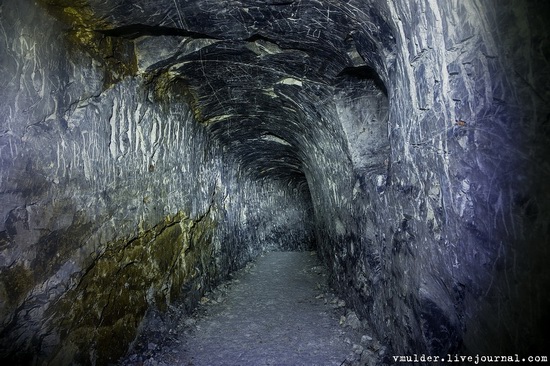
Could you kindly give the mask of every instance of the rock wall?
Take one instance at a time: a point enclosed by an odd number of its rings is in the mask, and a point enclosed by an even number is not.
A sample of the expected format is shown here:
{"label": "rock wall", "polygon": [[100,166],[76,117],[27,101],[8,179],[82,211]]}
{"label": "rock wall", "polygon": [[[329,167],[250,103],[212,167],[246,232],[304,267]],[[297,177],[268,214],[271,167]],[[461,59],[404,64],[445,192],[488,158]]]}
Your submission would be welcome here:
{"label": "rock wall", "polygon": [[[387,341],[392,354],[422,353],[440,355],[456,352],[487,354],[542,353],[548,338],[541,326],[547,318],[544,311],[548,304],[549,276],[543,264],[548,256],[548,191],[543,183],[548,177],[547,149],[548,89],[547,27],[542,24],[543,14],[548,14],[548,7],[534,2],[392,2],[376,1],[373,8],[379,16],[364,13],[358,22],[364,29],[355,39],[358,53],[374,67],[384,82],[389,99],[389,117],[365,115],[364,110],[373,110],[373,98],[341,96],[334,101],[338,114],[326,119],[343,127],[353,168],[341,168],[346,149],[317,158],[326,171],[314,178],[315,187],[310,186],[316,209],[322,206],[322,214],[316,216],[319,243],[327,264],[332,267],[335,281],[360,313]],[[385,50],[392,47],[383,37],[369,31],[378,20],[383,18],[394,38],[393,53]],[[363,144],[357,126],[361,126],[378,139],[375,143]],[[368,149],[374,145],[381,154],[373,160]],[[387,124],[387,135],[380,134],[377,123]],[[373,161],[372,172],[360,165]],[[333,191],[339,192],[338,199],[333,198]],[[350,128],[356,135],[350,139]]]}
{"label": "rock wall", "polygon": [[191,308],[208,288],[266,249],[306,249],[312,244],[308,200],[303,190],[249,178],[195,120],[179,89],[168,82],[166,76],[140,73],[138,67],[124,67],[100,53],[108,49],[134,51],[131,42],[111,41],[105,36],[95,49],[82,46],[71,29],[32,2],[5,1],[0,6],[2,29],[0,80],[3,86],[0,95],[0,350],[2,359],[20,364],[40,364],[44,361],[54,364],[107,364],[123,354],[134,337],[146,310],[152,306],[162,308],[180,296]]}

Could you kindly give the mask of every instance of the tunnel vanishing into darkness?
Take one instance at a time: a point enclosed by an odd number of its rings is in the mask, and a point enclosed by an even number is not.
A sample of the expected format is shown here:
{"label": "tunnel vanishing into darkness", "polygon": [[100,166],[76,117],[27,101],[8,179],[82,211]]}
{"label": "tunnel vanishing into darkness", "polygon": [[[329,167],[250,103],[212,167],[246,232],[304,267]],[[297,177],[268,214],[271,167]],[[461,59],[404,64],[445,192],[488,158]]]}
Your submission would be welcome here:
{"label": "tunnel vanishing into darkness", "polygon": [[331,282],[387,346],[388,354],[544,354],[550,341],[541,326],[549,323],[549,211],[550,72],[549,5],[537,1],[239,0],[79,1],[53,0],[25,1],[3,0],[0,11],[0,358],[19,364],[108,364],[124,354],[136,335],[147,308],[163,309],[174,300],[184,301],[191,310],[203,293],[265,250],[316,250],[331,273]]}

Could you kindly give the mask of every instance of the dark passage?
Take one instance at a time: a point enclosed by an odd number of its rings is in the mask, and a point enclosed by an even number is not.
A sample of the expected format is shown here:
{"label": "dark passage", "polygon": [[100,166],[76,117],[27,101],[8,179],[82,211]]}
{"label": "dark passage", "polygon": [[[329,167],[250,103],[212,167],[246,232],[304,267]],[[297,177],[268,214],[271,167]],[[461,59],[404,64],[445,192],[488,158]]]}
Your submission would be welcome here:
{"label": "dark passage", "polygon": [[[531,0],[131,0],[0,0],[0,365],[109,365],[126,362],[210,364],[224,358],[228,364],[389,364],[395,355],[493,355],[548,356],[550,286],[550,2]],[[251,269],[232,283],[223,301],[216,305],[219,287],[245,267]],[[317,290],[314,267],[326,270],[326,289]],[[366,325],[354,340],[349,324]],[[200,308],[205,317],[188,318]]]}

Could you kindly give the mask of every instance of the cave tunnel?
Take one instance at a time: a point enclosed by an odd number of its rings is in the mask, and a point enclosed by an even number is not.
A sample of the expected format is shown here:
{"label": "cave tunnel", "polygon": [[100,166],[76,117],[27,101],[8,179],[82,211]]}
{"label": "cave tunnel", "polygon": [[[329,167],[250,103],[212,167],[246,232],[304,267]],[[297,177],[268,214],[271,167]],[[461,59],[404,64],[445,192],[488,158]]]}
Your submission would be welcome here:
{"label": "cave tunnel", "polygon": [[330,283],[385,345],[388,355],[437,354],[545,355],[550,339],[542,326],[549,323],[550,179],[550,70],[549,5],[543,1],[241,0],[77,0],[2,0],[0,8],[0,358],[16,364],[110,364],[123,355],[134,340],[149,308],[164,310],[174,301],[184,301],[191,310],[205,292],[266,251],[315,251],[329,273]]}

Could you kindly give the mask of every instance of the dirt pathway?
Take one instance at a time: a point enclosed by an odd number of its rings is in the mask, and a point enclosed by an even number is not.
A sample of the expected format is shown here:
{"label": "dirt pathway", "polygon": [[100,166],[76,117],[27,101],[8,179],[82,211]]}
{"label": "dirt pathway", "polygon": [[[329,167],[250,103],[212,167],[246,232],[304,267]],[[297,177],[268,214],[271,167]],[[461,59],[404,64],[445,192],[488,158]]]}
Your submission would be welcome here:
{"label": "dirt pathway", "polygon": [[194,317],[174,318],[179,309],[173,308],[170,313],[162,318],[152,316],[132,355],[122,361],[120,365],[185,365],[204,366],[227,365],[345,365],[376,364],[384,349],[368,335],[355,314],[346,310],[345,303],[327,292],[325,275],[314,254],[307,252],[270,252],[261,257],[254,263],[236,274],[233,280],[206,295]]}

